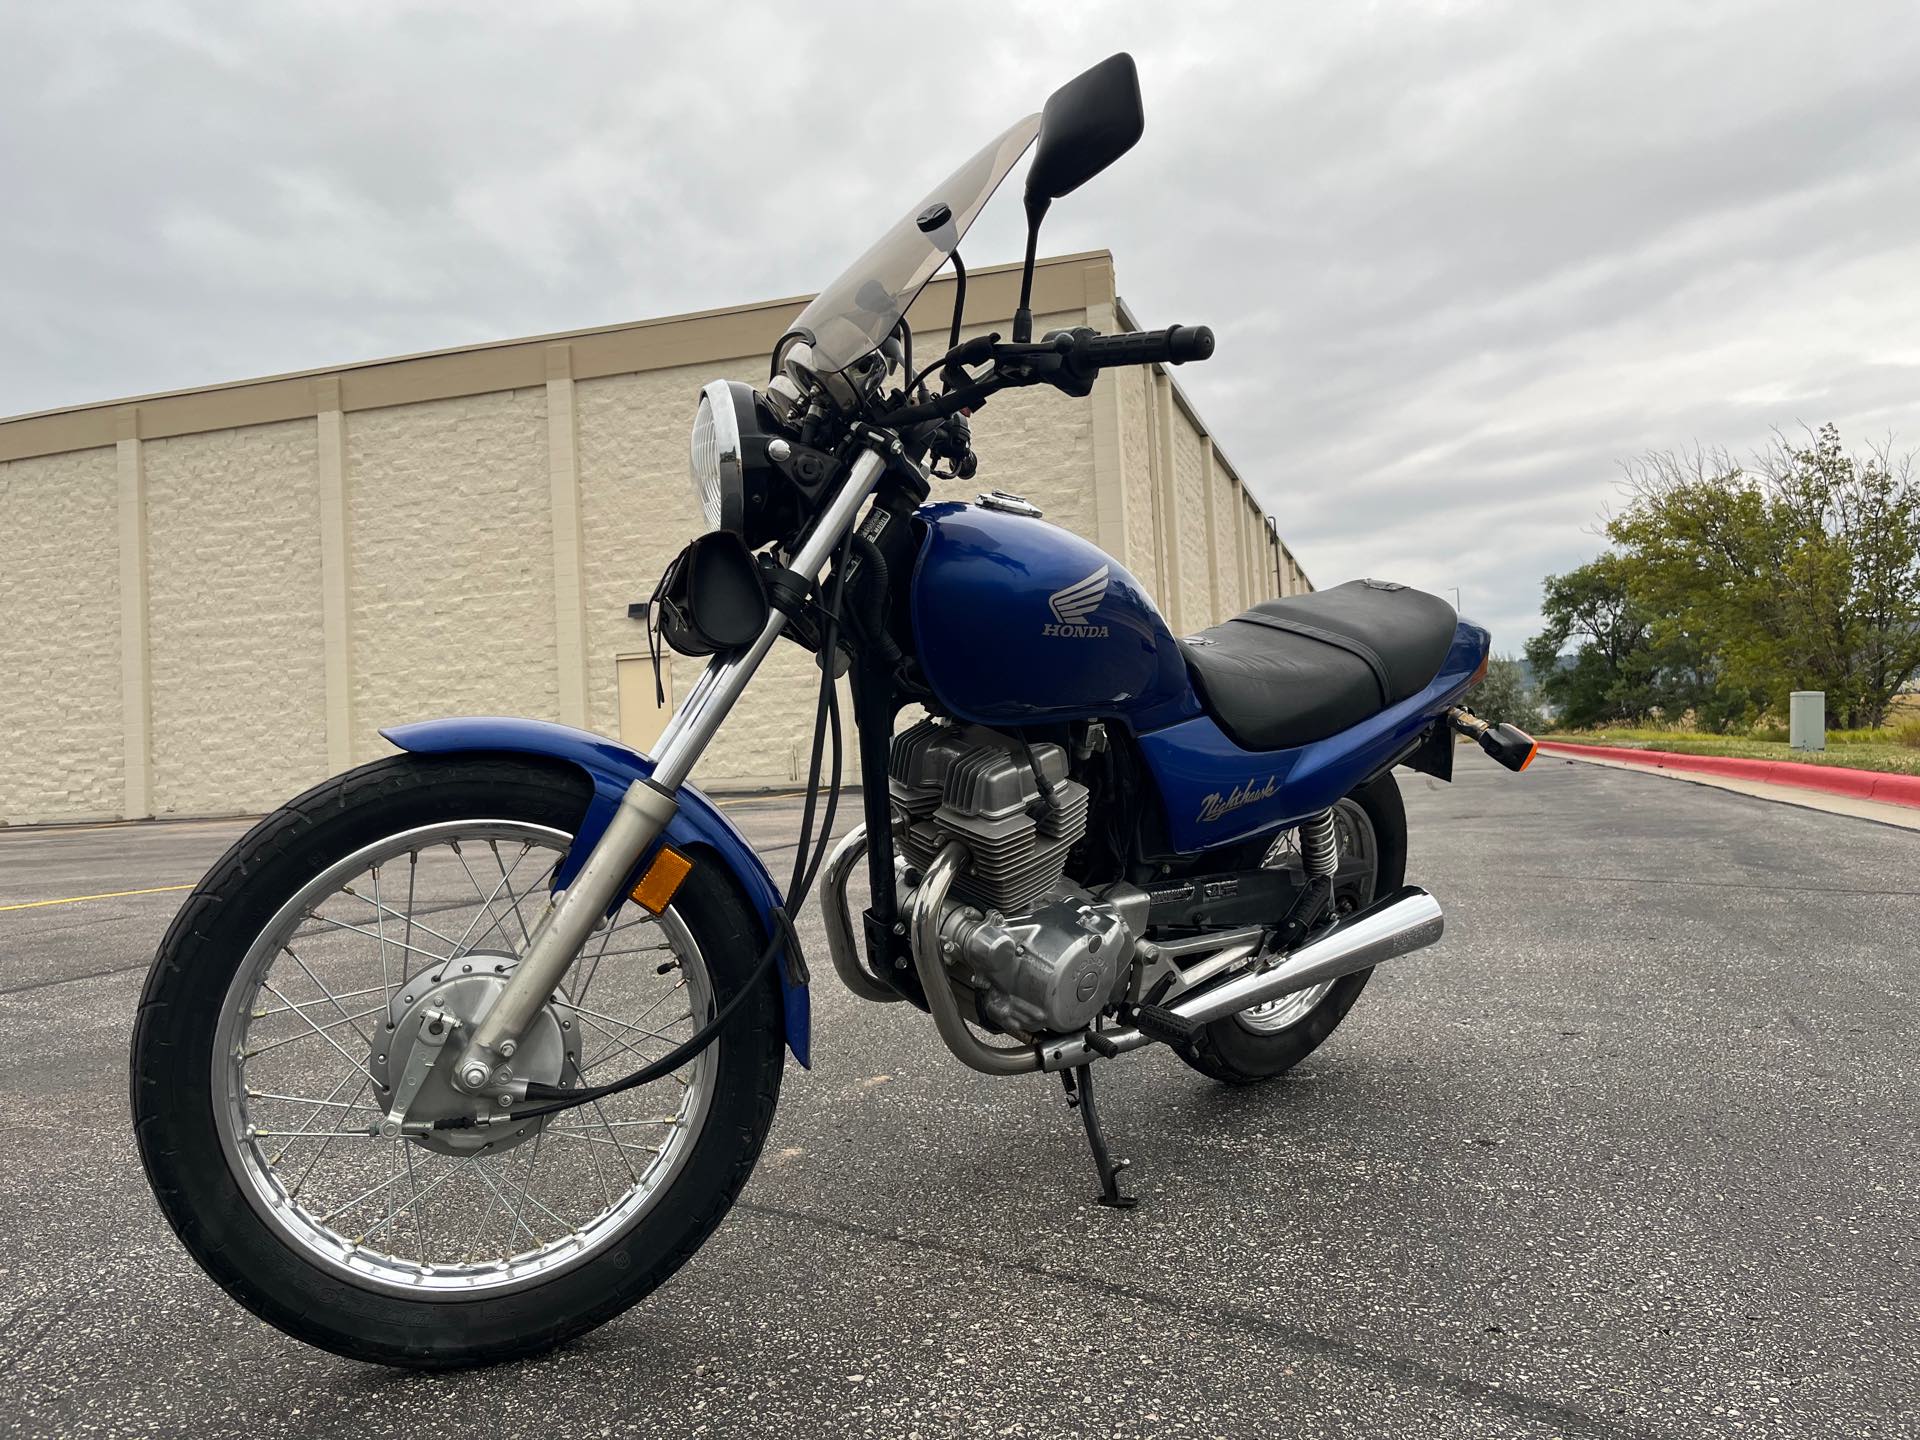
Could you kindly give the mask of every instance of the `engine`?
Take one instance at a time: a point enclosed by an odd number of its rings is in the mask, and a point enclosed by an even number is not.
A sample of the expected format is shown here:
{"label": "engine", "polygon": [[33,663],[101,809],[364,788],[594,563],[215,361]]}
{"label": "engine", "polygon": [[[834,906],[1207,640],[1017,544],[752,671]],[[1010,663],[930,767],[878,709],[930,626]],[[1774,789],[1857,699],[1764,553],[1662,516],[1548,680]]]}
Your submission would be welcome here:
{"label": "engine", "polygon": [[1145,928],[1148,896],[1132,885],[1114,885],[1097,896],[1064,879],[1067,855],[1087,830],[1089,797],[1085,787],[1067,778],[1066,753],[1055,743],[1024,747],[1018,739],[986,728],[933,719],[917,724],[894,739],[888,784],[896,815],[896,851],[911,870],[922,871],[954,840],[966,846],[969,858],[954,881],[941,929],[943,958],[955,975],[983,994],[985,1014],[1004,1029],[1017,1034],[1081,1030],[1125,988],[1135,941]]}

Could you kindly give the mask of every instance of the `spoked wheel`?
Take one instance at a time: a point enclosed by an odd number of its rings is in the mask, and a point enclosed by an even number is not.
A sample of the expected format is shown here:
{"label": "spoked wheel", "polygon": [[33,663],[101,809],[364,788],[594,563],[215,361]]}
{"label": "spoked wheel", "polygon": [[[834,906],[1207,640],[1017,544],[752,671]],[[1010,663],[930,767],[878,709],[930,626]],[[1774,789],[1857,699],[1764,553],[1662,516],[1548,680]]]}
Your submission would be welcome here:
{"label": "spoked wheel", "polygon": [[[754,1162],[771,1117],[781,1066],[778,988],[750,999],[714,1045],[657,1082],[580,1107],[515,1123],[504,1106],[482,1127],[395,1134],[382,1123],[410,1056],[442,1025],[452,1037],[407,1110],[409,1121],[471,1116],[479,1104],[447,1079],[461,1040],[506,985],[589,795],[578,774],[520,761],[397,757],[332,780],[254,827],[196,890],[163,943],[141,1008],[133,1055],[133,1103],[143,1159],[163,1209],[197,1260],[241,1302],[297,1337],[358,1358],[422,1365],[472,1364],[546,1348],[619,1313],[679,1268],[726,1211]],[[750,973],[762,940],[728,879],[699,864],[659,918],[629,902],[598,932],[522,1038],[512,1060],[518,1077],[548,1085],[598,1084],[640,1067],[689,1037]]]}
{"label": "spoked wheel", "polygon": [[[1195,1069],[1227,1084],[1248,1084],[1284,1073],[1313,1051],[1337,1027],[1365,987],[1371,970],[1307,988],[1208,1025],[1186,1059]],[[1399,792],[1390,773],[1352,792],[1333,807],[1340,866],[1333,899],[1335,914],[1351,913],[1403,884],[1406,848],[1405,816]],[[1297,828],[1274,840],[1261,864],[1304,871]]]}

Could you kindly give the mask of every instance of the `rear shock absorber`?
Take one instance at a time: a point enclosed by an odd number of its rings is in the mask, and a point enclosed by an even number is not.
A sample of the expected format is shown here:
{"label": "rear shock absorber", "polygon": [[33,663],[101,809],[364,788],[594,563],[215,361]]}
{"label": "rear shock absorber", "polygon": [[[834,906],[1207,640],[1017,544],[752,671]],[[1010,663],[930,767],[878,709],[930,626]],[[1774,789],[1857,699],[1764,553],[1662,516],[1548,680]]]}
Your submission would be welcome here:
{"label": "rear shock absorber", "polygon": [[1309,877],[1334,878],[1338,868],[1338,848],[1335,819],[1332,810],[1328,809],[1306,819],[1299,824],[1300,847],[1304,870]]}
{"label": "rear shock absorber", "polygon": [[1305,819],[1298,826],[1300,852],[1307,881],[1280,922],[1269,934],[1256,968],[1262,971],[1285,956],[1315,928],[1334,903],[1334,881],[1338,867],[1338,842],[1333,810],[1327,809]]}

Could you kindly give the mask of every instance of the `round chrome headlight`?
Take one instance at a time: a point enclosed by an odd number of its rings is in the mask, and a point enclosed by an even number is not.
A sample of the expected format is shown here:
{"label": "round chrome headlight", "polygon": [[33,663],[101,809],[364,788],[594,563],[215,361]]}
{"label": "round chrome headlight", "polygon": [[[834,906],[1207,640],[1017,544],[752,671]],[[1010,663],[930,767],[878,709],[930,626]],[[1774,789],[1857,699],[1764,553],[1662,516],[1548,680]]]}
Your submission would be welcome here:
{"label": "round chrome headlight", "polygon": [[690,437],[690,472],[695,494],[708,529],[740,530],[744,519],[744,461],[741,429],[730,382],[717,380],[703,388]]}

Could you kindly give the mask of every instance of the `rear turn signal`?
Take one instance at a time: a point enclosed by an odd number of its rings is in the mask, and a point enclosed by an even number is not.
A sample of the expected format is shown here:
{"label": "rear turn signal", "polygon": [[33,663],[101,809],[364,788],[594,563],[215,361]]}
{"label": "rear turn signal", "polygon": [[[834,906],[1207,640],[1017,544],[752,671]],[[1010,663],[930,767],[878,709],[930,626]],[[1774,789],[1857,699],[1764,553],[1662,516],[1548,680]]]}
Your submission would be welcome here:
{"label": "rear turn signal", "polygon": [[631,898],[656,917],[665,910],[692,867],[692,861],[672,848],[663,846],[631,892]]}
{"label": "rear turn signal", "polygon": [[1449,724],[1459,733],[1473,738],[1487,754],[1508,769],[1517,773],[1523,771],[1531,764],[1537,753],[1537,742],[1525,732],[1514,726],[1506,724],[1491,724],[1461,707],[1456,707],[1448,711]]}

